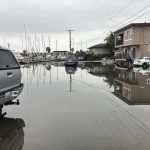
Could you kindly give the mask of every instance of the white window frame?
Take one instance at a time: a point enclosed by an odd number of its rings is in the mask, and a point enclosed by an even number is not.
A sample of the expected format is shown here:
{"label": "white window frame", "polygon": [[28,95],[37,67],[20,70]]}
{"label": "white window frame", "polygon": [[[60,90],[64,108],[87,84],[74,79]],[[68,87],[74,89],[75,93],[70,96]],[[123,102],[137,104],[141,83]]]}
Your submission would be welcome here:
{"label": "white window frame", "polygon": [[138,47],[134,46],[130,48],[130,55],[131,57],[131,52],[133,49],[134,47],[136,51],[135,59],[134,57],[135,60],[137,57],[137,48]]}
{"label": "white window frame", "polygon": [[150,84],[150,78],[147,79],[147,84]]}
{"label": "white window frame", "polygon": [[[123,88],[123,97],[124,97],[129,100],[131,99],[131,89],[124,87]],[[126,96],[126,91],[128,94]]]}
{"label": "white window frame", "polygon": [[127,29],[129,30],[124,31],[124,41],[128,41],[132,40],[133,36],[133,32],[132,29]]}

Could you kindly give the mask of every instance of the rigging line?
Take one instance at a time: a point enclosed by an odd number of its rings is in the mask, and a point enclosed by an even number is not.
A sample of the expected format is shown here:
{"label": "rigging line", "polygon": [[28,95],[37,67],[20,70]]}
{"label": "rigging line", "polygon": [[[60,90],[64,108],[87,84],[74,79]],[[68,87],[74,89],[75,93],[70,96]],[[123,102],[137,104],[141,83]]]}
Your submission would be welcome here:
{"label": "rigging line", "polygon": [[116,12],[110,19],[110,20],[115,21],[111,19],[115,18],[116,15],[119,14],[131,4],[136,0],[130,0],[132,1],[128,1],[130,2],[126,4],[128,5],[126,5],[120,9],[118,9],[120,10]]}
{"label": "rigging line", "polygon": [[[126,19],[121,22],[115,26],[109,29],[109,30],[113,30],[114,29],[125,22],[133,17],[141,12],[149,7],[150,7],[150,4],[145,7],[141,9]],[[104,36],[105,35],[107,34],[104,32],[103,31],[104,34],[92,39],[89,39],[84,42],[88,41],[87,42],[90,40],[90,41],[94,41]],[[148,13],[149,13],[149,11],[145,13],[140,16],[136,17],[136,18],[129,22],[127,23],[130,23],[134,21]]]}
{"label": "rigging line", "polygon": [[[121,24],[122,24],[133,17],[141,12],[149,7],[150,7],[150,4],[145,7],[141,9],[126,19],[122,21],[122,22],[115,26],[109,29],[110,30],[111,30],[117,27]],[[136,18],[131,21],[131,22],[137,19],[139,18]],[[144,15],[145,14],[141,15],[140,17]],[[98,38],[97,36],[96,40]],[[101,37],[101,36],[100,35],[100,37]]]}
{"label": "rigging line", "polygon": [[[125,25],[129,24],[136,20],[149,13],[150,13],[150,11],[148,11],[139,16],[130,21],[123,25]],[[122,27],[121,25],[120,27]]]}
{"label": "rigging line", "polygon": [[136,20],[149,13],[150,13],[150,11],[148,11],[144,13],[136,18],[129,22],[127,23],[130,23]]}
{"label": "rigging line", "polygon": [[141,12],[149,7],[150,7],[150,4],[145,7],[141,9],[135,13],[131,15],[131,16],[124,20],[120,22],[120,23],[113,27],[114,28],[118,27],[121,23],[122,24],[133,17]]}

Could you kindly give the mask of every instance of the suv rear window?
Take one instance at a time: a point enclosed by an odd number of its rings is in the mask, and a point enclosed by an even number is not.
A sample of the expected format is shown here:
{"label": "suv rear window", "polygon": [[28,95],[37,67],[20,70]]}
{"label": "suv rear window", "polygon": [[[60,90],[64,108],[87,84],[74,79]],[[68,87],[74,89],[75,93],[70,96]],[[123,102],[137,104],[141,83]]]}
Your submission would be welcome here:
{"label": "suv rear window", "polygon": [[0,69],[16,69],[21,67],[19,65],[15,58],[11,52],[6,50],[1,50],[0,48]]}

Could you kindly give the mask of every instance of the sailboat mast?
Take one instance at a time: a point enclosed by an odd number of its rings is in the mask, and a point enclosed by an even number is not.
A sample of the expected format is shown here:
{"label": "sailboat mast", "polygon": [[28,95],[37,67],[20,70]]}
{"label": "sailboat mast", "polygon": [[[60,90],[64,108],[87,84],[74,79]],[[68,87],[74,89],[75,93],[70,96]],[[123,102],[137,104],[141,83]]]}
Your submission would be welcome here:
{"label": "sailboat mast", "polygon": [[25,37],[26,49],[27,52],[27,36],[26,25],[24,23],[24,27]]}

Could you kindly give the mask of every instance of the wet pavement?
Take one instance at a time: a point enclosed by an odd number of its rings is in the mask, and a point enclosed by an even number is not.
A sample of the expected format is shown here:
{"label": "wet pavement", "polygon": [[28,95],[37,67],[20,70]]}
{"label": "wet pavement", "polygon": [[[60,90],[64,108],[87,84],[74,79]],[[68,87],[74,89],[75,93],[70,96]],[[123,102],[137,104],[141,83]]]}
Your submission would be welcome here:
{"label": "wet pavement", "polygon": [[[68,67],[66,69],[62,63],[53,63],[48,64],[28,65],[22,66],[22,82],[24,83],[24,87],[23,91],[19,97],[20,101],[20,105],[16,106],[8,106],[3,108],[7,113],[4,123],[17,121],[13,124],[12,134],[15,140],[13,140],[17,148],[11,149],[16,150],[86,150],[150,150],[150,81],[149,70],[145,70],[138,68],[131,70],[116,69],[110,65],[103,65],[99,63],[80,63],[77,68]],[[0,125],[1,131],[7,131],[7,129]],[[21,124],[14,118],[20,118]],[[21,129],[21,131],[16,133],[15,129]]]}

